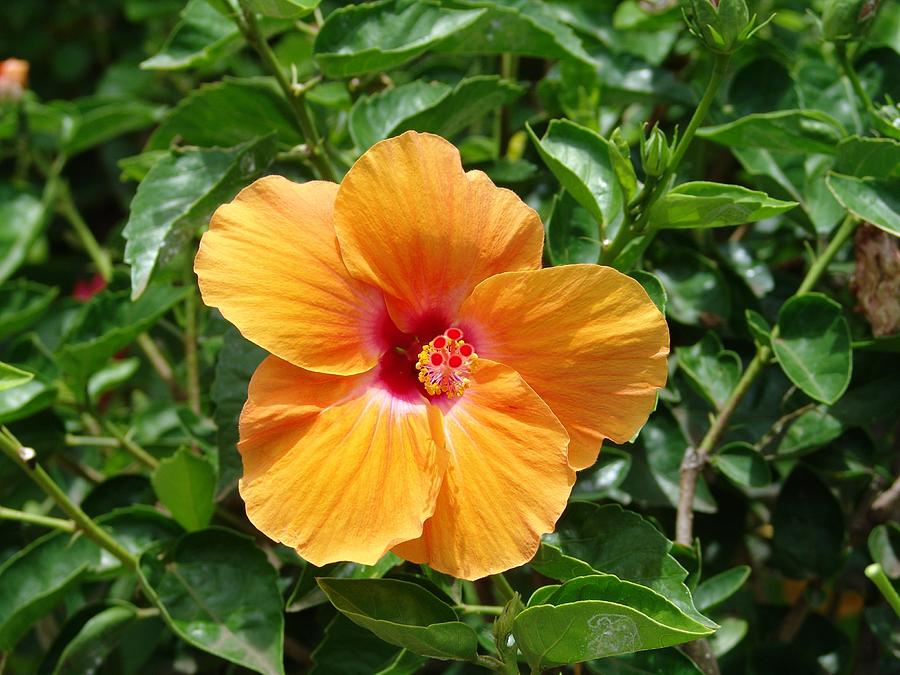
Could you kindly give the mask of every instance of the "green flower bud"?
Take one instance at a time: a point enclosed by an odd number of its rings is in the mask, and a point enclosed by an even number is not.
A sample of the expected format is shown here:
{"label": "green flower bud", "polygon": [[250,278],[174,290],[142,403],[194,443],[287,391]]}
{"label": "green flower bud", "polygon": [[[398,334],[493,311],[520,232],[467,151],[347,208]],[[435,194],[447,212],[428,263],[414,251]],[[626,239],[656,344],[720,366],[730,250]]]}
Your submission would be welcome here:
{"label": "green flower bud", "polygon": [[741,47],[746,40],[762,26],[755,26],[756,14],[751,17],[745,0],[691,0],[692,17],[687,20],[691,31],[713,51],[721,53],[732,53]]}
{"label": "green flower bud", "polygon": [[822,16],[823,37],[828,41],[844,41],[859,40],[865,38],[874,23],[874,19],[879,7],[880,0],[829,0],[826,4]]}
{"label": "green flower bud", "polygon": [[658,128],[658,125],[654,125],[647,139],[641,138],[641,159],[646,177],[659,177],[665,172],[669,162],[671,154],[670,146],[663,131]]}

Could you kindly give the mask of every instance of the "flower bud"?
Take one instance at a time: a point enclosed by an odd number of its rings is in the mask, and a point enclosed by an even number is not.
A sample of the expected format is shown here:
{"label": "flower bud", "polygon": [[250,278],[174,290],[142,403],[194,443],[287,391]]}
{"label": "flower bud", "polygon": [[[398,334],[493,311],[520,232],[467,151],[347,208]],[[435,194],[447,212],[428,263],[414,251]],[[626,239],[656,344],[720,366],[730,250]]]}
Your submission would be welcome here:
{"label": "flower bud", "polygon": [[671,152],[669,144],[663,131],[658,128],[658,124],[653,126],[648,139],[641,138],[641,158],[644,171],[647,177],[659,177],[665,172],[670,160]]}
{"label": "flower bud", "polygon": [[29,65],[27,61],[14,58],[10,58],[0,62],[0,101],[10,100],[14,101],[20,98],[27,84]]}
{"label": "flower bud", "polygon": [[823,37],[828,41],[846,41],[863,39],[874,24],[874,19],[879,7],[880,0],[828,0],[824,8],[822,16],[822,23]]}
{"label": "flower bud", "polygon": [[745,0],[691,0],[692,17],[688,21],[691,31],[713,51],[721,53],[731,53],[740,48],[743,44],[760,26],[755,28],[756,14],[751,17]]}

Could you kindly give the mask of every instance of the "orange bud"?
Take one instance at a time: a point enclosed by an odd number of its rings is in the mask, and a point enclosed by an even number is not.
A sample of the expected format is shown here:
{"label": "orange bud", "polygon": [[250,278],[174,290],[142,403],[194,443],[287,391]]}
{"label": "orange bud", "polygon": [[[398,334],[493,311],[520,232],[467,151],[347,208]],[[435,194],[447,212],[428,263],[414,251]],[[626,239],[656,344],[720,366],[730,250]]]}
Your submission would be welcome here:
{"label": "orange bud", "polygon": [[23,91],[27,85],[29,66],[28,62],[20,59],[10,58],[0,62],[0,101],[5,100],[16,100],[21,97]]}

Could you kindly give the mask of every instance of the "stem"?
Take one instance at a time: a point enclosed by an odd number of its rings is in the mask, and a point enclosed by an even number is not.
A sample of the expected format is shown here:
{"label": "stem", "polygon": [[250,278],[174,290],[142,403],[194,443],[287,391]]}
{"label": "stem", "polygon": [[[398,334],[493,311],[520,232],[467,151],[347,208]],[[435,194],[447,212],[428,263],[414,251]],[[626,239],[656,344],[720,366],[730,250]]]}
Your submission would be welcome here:
{"label": "stem", "polygon": [[900,597],[885,573],[881,565],[877,563],[873,563],[866,567],[865,572],[866,576],[876,585],[896,614],[900,618]]}
{"label": "stem", "polygon": [[68,221],[103,279],[107,284],[112,278],[113,270],[111,261],[106,251],[100,246],[89,227],[82,217],[75,204],[68,186],[64,181],[60,180],[57,208],[60,214]]}
{"label": "stem", "polygon": [[862,103],[866,110],[870,112],[874,112],[875,108],[870,98],[864,89],[848,54],[847,45],[843,43],[836,43],[835,48],[838,61],[845,75],[848,79],[857,97]]}
{"label": "stem", "polygon": [[257,52],[267,69],[275,78],[292,108],[295,117],[309,150],[309,159],[322,179],[334,182],[337,177],[327,157],[322,153],[322,141],[318,133],[306,103],[305,94],[294,90],[275,54],[272,50],[260,28],[255,15],[244,0],[238,0],[243,14],[236,17],[239,28],[248,42]]}
{"label": "stem", "polygon": [[626,208],[626,222],[620,229],[609,248],[603,251],[600,258],[600,264],[612,264],[625,247],[636,235],[645,234],[645,240],[642,251],[652,239],[653,232],[652,225],[646,233],[650,212],[653,206],[669,189],[670,184],[693,139],[696,131],[703,122],[717,94],[726,73],[730,58],[728,54],[715,54],[713,68],[704,93],[673,153],[665,172],[655,181],[647,181],[644,187],[645,193],[635,198],[635,204],[641,206],[640,215],[635,222],[632,218],[631,212]]}
{"label": "stem", "polygon": [[107,447],[116,448],[120,446],[120,442],[114,438],[98,436],[86,436],[70,434],[66,434],[64,439],[66,444],[70,446],[82,446]]}
{"label": "stem", "polygon": [[0,450],[22,469],[57,505],[74,523],[74,527],[81,531],[91,540],[114,556],[130,569],[137,569],[138,559],[117,542],[72,501],[37,462],[33,461],[34,451],[24,452],[26,450],[4,426],[0,430]]}
{"label": "stem", "polygon": [[[716,445],[727,428],[730,419],[741,400],[773,354],[768,347],[761,346],[757,352],[697,448],[689,447],[685,454],[681,467],[676,526],[676,541],[687,546],[691,545],[693,538],[693,503],[699,474],[715,450]],[[815,286],[831,261],[854,231],[857,224],[855,217],[848,214],[821,256],[814,261],[801,283],[795,295],[805,294]],[[773,340],[778,337],[778,329],[776,325],[771,334]]]}
{"label": "stem", "polygon": [[886,520],[889,516],[891,510],[900,498],[900,476],[898,476],[889,488],[877,496],[871,505],[871,511],[875,519],[879,521]]}
{"label": "stem", "polygon": [[491,577],[494,587],[496,593],[503,602],[508,602],[514,598],[516,594],[516,592],[511,586],[506,578],[501,572]]}
{"label": "stem", "polygon": [[146,333],[141,333],[137,339],[137,344],[144,353],[154,370],[158,375],[173,391],[178,389],[174,379],[173,369],[152,338]]}
{"label": "stem", "polygon": [[100,423],[105,430],[118,441],[119,445],[130,454],[136,460],[152,470],[155,470],[159,466],[159,461],[147,451],[132,440],[114,424],[106,420],[100,420]]}
{"label": "stem", "polygon": [[185,301],[185,310],[186,314],[184,340],[186,376],[186,390],[189,407],[196,415],[200,415],[201,411],[199,380],[199,372],[197,346],[197,302],[196,289],[192,288]]}
{"label": "stem", "polygon": [[463,614],[478,614],[500,616],[504,608],[500,606],[474,605],[464,604],[460,604],[453,607],[455,610]]}
{"label": "stem", "polygon": [[40,526],[67,532],[74,532],[76,528],[75,523],[71,520],[67,520],[25,512],[0,506],[0,520],[8,520],[21,522]]}

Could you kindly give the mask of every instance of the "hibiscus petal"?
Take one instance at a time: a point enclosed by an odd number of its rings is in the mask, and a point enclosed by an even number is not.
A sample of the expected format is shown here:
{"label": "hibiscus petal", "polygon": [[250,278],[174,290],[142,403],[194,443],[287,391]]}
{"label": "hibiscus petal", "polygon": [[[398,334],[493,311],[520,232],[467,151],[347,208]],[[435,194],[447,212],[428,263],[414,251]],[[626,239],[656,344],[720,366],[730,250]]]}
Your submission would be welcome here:
{"label": "hibiscus petal", "polygon": [[[436,325],[442,329],[477,283],[497,272],[540,268],[544,232],[538,215],[512,192],[495,186],[483,172],[464,173],[457,149],[439,136],[409,132],[374,145],[354,164],[342,182],[335,203],[335,227],[345,263],[352,276],[383,289],[388,296],[388,306],[397,325],[407,332],[420,333]],[[426,340],[434,336],[419,334]]]}
{"label": "hibiscus petal", "polygon": [[514,370],[482,359],[470,385],[462,397],[447,405],[444,420],[448,465],[433,516],[426,523],[422,537],[395,547],[396,553],[416,562],[425,562],[437,570],[465,579],[475,579],[521,565],[531,559],[536,551],[542,534],[553,531],[556,521],[565,507],[575,476],[567,461],[567,434],[551,411]]}
{"label": "hibiscus petal", "polygon": [[221,206],[212,217],[209,230],[203,235],[194,265],[205,304],[219,309],[250,340],[279,357],[308,369],[336,374],[355,374],[371,369],[388,346],[386,337],[391,326],[380,290],[349,277],[338,250],[332,220],[333,204],[338,185],[319,181],[297,184],[276,175],[262,178],[243,190],[231,203]]}
{"label": "hibiscus petal", "polygon": [[250,521],[270,538],[297,549],[298,553],[316,566],[342,560],[373,564],[396,543],[421,535],[424,521],[432,514],[445,463],[445,452],[432,441],[428,409],[432,407],[424,400],[401,400],[379,387],[372,373],[346,377],[307,372],[275,357],[267,357],[254,374],[240,422],[240,451],[245,468],[240,487]]}
{"label": "hibiscus petal", "polygon": [[655,404],[657,389],[664,385],[667,377],[666,358],[670,348],[666,321],[637,281],[611,268],[592,265],[571,265],[530,272],[500,274],[481,283],[464,303],[459,313],[459,324],[480,356],[501,362],[516,370],[549,406],[564,425],[570,437],[569,460],[574,469],[584,469],[595,462],[604,437],[619,443],[628,442],[646,421]]}

